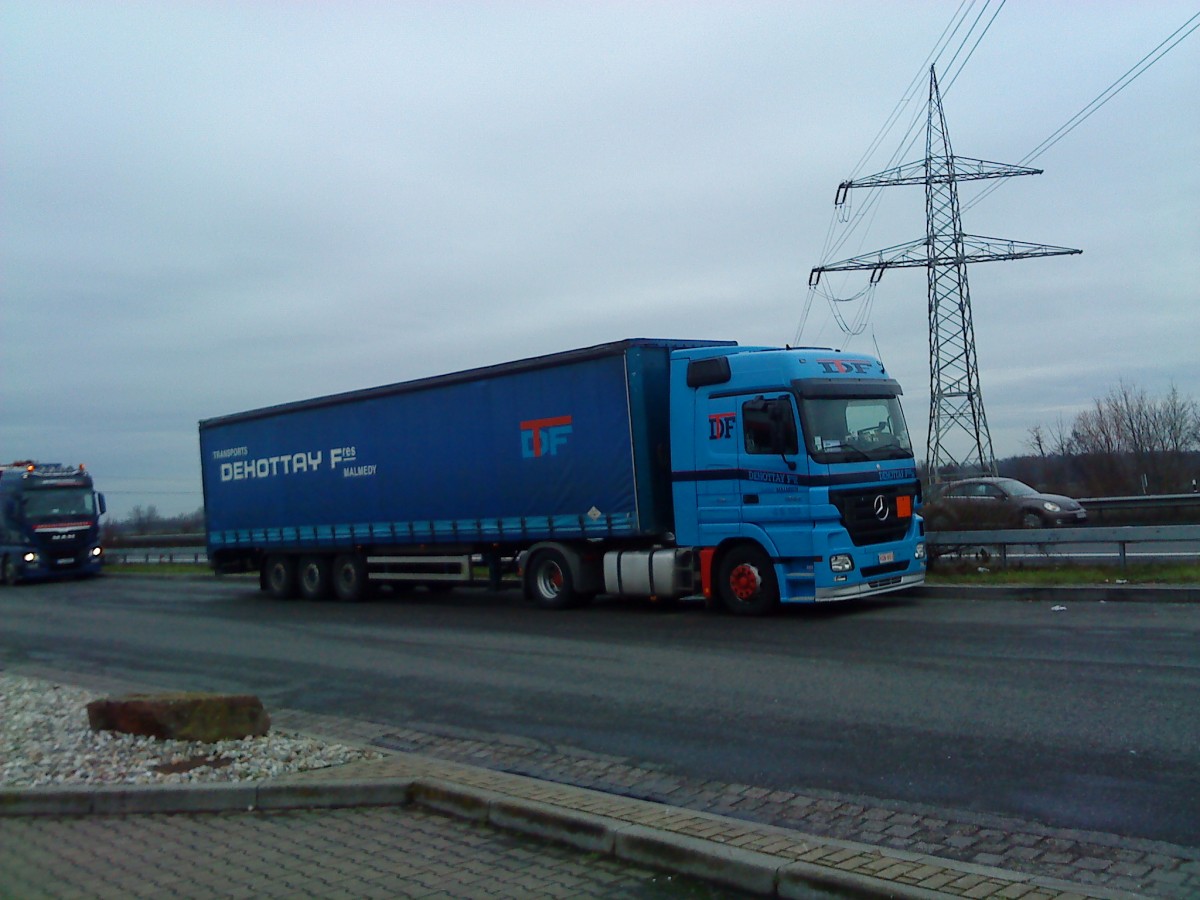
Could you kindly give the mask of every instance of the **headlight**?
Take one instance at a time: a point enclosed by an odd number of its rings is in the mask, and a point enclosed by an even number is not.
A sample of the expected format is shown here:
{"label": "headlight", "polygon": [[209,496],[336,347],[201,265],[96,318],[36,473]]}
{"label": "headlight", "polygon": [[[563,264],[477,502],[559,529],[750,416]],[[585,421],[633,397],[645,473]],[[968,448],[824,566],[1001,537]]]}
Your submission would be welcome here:
{"label": "headlight", "polygon": [[30,551],[24,554],[23,561],[28,564],[32,564],[37,562],[38,558],[38,553]]}
{"label": "headlight", "polygon": [[926,550],[925,544],[923,542],[917,544],[914,551],[914,558],[919,560],[925,558]]}
{"label": "headlight", "polygon": [[93,559],[99,558],[103,553],[103,548],[99,546],[91,548],[90,554]]}
{"label": "headlight", "polygon": [[1049,501],[1043,501],[1042,505],[1044,509],[1050,512],[1057,512],[1061,510],[1061,507],[1056,503]]}
{"label": "headlight", "polygon": [[830,565],[833,572],[838,573],[848,572],[854,570],[854,564],[852,559],[849,555],[843,554],[835,555],[830,558]]}

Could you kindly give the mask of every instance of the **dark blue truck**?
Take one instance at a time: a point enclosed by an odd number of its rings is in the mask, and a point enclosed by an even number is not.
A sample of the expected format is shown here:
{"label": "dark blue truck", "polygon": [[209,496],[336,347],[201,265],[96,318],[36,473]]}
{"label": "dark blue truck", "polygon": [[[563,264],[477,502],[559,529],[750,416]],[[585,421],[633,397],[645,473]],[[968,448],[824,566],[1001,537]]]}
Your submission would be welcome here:
{"label": "dark blue truck", "polygon": [[277,597],[361,599],[372,583],[437,587],[459,583],[498,584],[502,571],[519,559],[525,593],[542,607],[569,606],[601,593],[669,599],[702,594],[741,614],[764,614],[780,604],[863,597],[922,583],[925,555],[918,475],[898,398],[902,389],[873,358],[826,349],[741,347],[729,342],[632,339],[567,352],[208,419],[199,425],[209,558],[219,572],[258,571],[262,588]]}
{"label": "dark blue truck", "polygon": [[89,576],[101,572],[103,553],[99,532],[99,518],[105,511],[104,496],[96,493],[90,475],[83,466],[71,467],[24,460],[0,467],[0,582],[9,585],[28,580]]}

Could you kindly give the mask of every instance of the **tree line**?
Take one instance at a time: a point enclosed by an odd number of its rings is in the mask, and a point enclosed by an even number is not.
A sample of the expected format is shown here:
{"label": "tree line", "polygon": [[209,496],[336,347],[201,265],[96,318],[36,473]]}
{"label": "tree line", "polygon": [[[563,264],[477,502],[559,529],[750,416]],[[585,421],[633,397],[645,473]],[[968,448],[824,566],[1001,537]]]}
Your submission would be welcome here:
{"label": "tree line", "polygon": [[1152,397],[1144,389],[1122,382],[1067,422],[1061,418],[1049,426],[1040,423],[1030,427],[1025,444],[1031,455],[1007,460],[997,464],[1004,472],[1043,489],[1051,489],[1073,496],[1121,496],[1194,492],[1200,473],[1200,406],[1195,399],[1181,395],[1174,385],[1164,396]]}
{"label": "tree line", "polygon": [[193,512],[168,516],[161,515],[153,504],[146,506],[134,506],[125,518],[108,517],[104,525],[106,543],[118,545],[122,537],[169,534],[170,535],[204,534],[204,510],[202,506]]}

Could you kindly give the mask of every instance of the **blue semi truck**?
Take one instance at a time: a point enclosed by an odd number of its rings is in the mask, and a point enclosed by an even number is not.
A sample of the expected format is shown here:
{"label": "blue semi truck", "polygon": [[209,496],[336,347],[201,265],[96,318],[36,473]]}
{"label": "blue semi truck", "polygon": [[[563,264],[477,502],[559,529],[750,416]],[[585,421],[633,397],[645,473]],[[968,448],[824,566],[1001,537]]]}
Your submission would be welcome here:
{"label": "blue semi truck", "polygon": [[22,581],[95,575],[101,571],[103,555],[99,532],[99,518],[105,511],[105,498],[96,492],[90,475],[83,466],[74,467],[24,460],[0,467],[0,582],[8,586]]}
{"label": "blue semi truck", "polygon": [[825,349],[742,347],[730,342],[632,339],[541,357],[207,419],[199,423],[209,558],[218,572],[258,571],[262,588],[277,597],[361,599],[372,584],[439,587],[460,583],[497,584],[516,559],[526,595],[541,607],[566,607],[603,593],[666,599],[702,595],[740,614],[761,615],[784,603],[838,600],[873,595],[923,583],[926,562],[918,476],[899,400],[901,389],[875,358]]}

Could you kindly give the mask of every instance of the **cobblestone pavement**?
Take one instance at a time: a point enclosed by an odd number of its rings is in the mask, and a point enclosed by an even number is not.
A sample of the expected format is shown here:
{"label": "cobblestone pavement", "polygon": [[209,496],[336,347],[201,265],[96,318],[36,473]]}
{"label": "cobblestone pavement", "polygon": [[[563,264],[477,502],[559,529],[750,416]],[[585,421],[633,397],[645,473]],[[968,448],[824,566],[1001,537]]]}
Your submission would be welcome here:
{"label": "cobblestone pavement", "polygon": [[549,843],[529,839],[410,806],[397,807],[261,813],[163,814],[126,816],[0,818],[0,899],[23,900],[46,898],[84,898],[175,897],[202,900],[299,897],[342,898],[647,898],[725,898],[701,883]]}
{"label": "cobblestone pavement", "polygon": [[1070,882],[1085,887],[1141,896],[1188,900],[1200,897],[1200,849],[1093,832],[1057,829],[1011,818],[887,803],[878,800],[809,791],[803,793],[685,778],[663,768],[567,748],[548,747],[535,741],[410,728],[401,730],[373,724],[298,714],[287,726],[311,733],[327,733],[390,750],[414,753],[735,818],[792,829],[815,836],[852,841]]}

